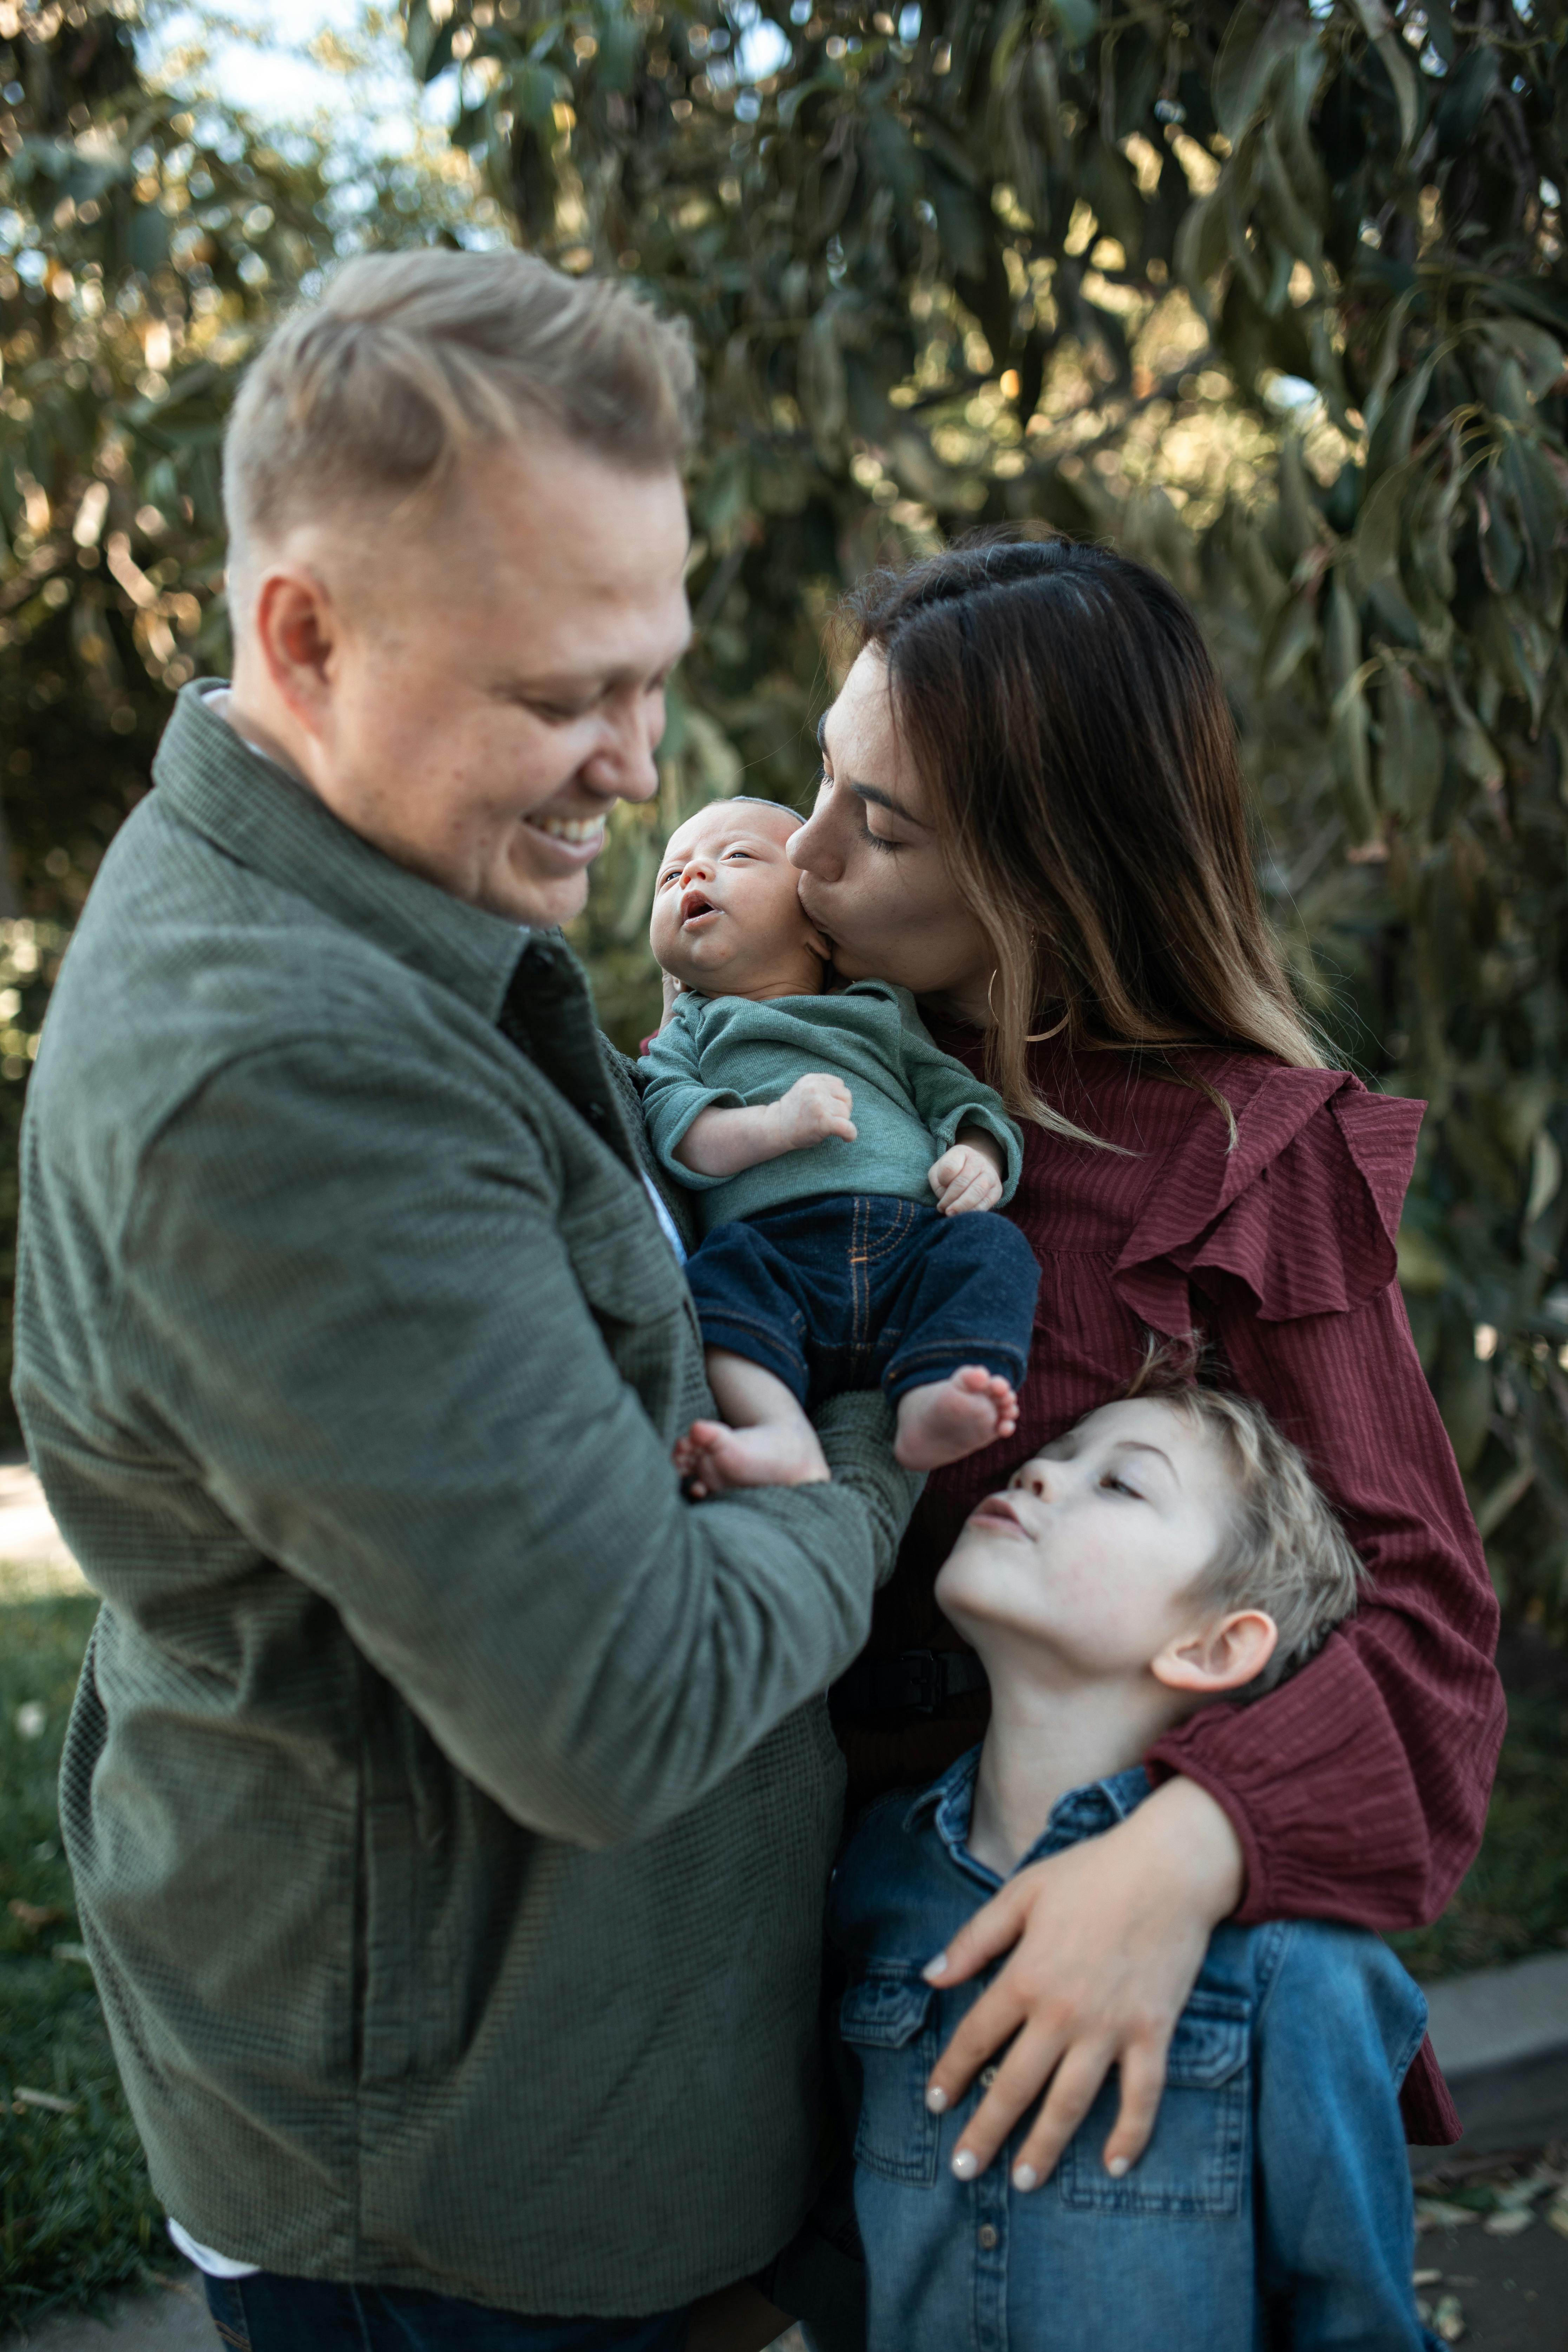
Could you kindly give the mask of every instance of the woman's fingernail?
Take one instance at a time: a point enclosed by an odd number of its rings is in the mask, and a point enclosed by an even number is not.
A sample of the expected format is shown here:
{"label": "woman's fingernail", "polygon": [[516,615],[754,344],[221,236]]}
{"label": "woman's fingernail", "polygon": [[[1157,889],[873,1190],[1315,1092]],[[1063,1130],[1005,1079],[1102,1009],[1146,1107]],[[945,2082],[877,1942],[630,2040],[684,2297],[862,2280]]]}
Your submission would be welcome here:
{"label": "woman's fingernail", "polygon": [[952,2169],[955,2177],[962,2180],[968,2180],[976,2177],[980,2168],[978,2157],[970,2148],[960,2148],[952,2158]]}
{"label": "woman's fingernail", "polygon": [[949,1966],[948,1954],[944,1951],[940,1953],[928,1962],[922,1971],[923,1978],[927,1980],[935,1980],[946,1973]]}
{"label": "woman's fingernail", "polygon": [[933,2084],[927,2089],[925,2102],[928,2111],[937,2115],[945,2112],[949,2105],[948,2094],[940,2086]]}
{"label": "woman's fingernail", "polygon": [[1037,2188],[1039,2176],[1034,2168],[1026,2163],[1019,2163],[1012,2172],[1012,2183],[1016,2190],[1026,2193]]}
{"label": "woman's fingernail", "polygon": [[1108,2160],[1107,2167],[1108,2173],[1114,2179],[1121,2179],[1130,2169],[1129,2160],[1125,2157],[1118,2156]]}

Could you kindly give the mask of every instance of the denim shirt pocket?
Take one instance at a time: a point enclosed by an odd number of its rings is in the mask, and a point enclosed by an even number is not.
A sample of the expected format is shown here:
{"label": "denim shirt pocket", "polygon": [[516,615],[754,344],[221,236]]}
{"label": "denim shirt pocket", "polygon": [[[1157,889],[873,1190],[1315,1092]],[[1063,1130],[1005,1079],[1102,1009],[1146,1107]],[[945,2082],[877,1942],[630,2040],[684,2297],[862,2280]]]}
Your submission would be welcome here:
{"label": "denim shirt pocket", "polygon": [[838,2007],[841,2040],[858,2064],[861,2076],[860,2111],[854,2152],[857,2163],[892,2179],[930,2186],[936,2179],[940,2120],[925,2107],[925,2086],[937,2054],[936,1993],[913,1969],[876,1969],[852,1979]]}
{"label": "denim shirt pocket", "polygon": [[1105,2170],[1102,2150],[1115,2122],[1120,2098],[1119,2075],[1110,2076],[1062,2158],[1059,2174],[1061,2200],[1068,2208],[1131,2214],[1205,2215],[1238,2213],[1247,2168],[1250,2104],[1251,2000],[1241,1995],[1200,1991],[1194,1994],[1177,2024],[1168,2053],[1166,2084],[1152,2137],[1142,2158],[1123,2179],[1114,2180]]}

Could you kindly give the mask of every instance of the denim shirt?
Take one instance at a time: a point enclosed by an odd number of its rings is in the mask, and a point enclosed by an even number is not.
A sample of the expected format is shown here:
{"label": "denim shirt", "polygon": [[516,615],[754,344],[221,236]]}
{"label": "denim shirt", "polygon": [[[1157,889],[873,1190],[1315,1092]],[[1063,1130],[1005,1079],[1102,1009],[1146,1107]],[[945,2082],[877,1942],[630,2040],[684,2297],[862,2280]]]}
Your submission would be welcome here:
{"label": "denim shirt", "polygon": [[[923,2089],[940,2051],[989,1977],[945,1990],[926,1985],[920,1970],[1002,1882],[966,1846],[979,1754],[975,1748],[911,1804],[906,1790],[865,1815],[834,1877],[828,1931],[847,1977],[837,2012],[837,2057],[853,2124],[856,2213],[868,2263],[868,2352],[1233,2352],[1289,2343],[1293,2351],[1392,2352],[1436,2344],[1419,2326],[1412,2291],[1413,2205],[1396,2092],[1426,2030],[1421,1992],[1374,1935],[1323,1922],[1219,1927],[1171,2043],[1165,2094],[1147,2151],[1121,2180],[1108,2175],[1100,2153],[1115,2121],[1120,2088],[1111,2075],[1046,2185],[1022,2195],[1009,2182],[1025,2126],[979,2179],[958,2181],[950,2161],[992,2070],[945,2116],[927,2112]],[[1114,1826],[1151,1792],[1138,1767],[1067,1794],[1019,1868]]]}

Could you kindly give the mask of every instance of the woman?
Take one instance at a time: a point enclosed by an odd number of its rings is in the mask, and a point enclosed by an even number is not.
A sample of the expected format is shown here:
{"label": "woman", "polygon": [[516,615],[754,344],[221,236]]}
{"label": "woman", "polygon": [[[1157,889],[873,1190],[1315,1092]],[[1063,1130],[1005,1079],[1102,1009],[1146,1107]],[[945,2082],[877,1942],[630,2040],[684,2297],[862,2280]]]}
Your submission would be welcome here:
{"label": "woman", "polygon": [[[1388,1930],[1426,1922],[1445,1905],[1479,1843],[1504,1714],[1492,1664],[1497,1608],[1458,1469],[1414,1349],[1394,1275],[1394,1234],[1413,1156],[1420,1107],[1374,1095],[1323,1061],[1296,1008],[1258,903],[1232,720],[1193,614],[1160,577],[1109,551],[1059,541],[968,545],[870,585],[851,606],[861,648],[822,730],[825,766],[814,815],[791,842],[805,903],[847,978],[878,975],[912,989],[948,1049],[968,1055],[1027,1124],[1026,1174],[1012,1210],[1043,1263],[1036,1344],[1016,1438],[935,1476],[879,1609],[868,1656],[840,1688],[838,1716],[858,1792],[931,1779],[975,1738],[984,1703],[931,1597],[934,1572],[967,1511],[1016,1461],[1125,1384],[1150,1341],[1195,1339],[1301,1445],[1373,1576],[1361,1612],[1294,1681],[1246,1708],[1208,1707],[1152,1751],[1164,1785],[1118,1829],[1018,1875],[945,1955],[945,1983],[1012,1952],[934,2070],[931,2099],[948,2105],[1005,2043],[962,2143],[983,2170],[1049,2080],[1050,2090],[1016,2160],[1045,2179],[1112,2063],[1121,2064],[1121,2112],[1104,2155],[1135,2161],[1153,2126],[1169,2036],[1218,1919],[1322,1915]],[[1405,2084],[1410,2137],[1435,2145],[1457,2137],[1457,2120],[1427,2045]]]}

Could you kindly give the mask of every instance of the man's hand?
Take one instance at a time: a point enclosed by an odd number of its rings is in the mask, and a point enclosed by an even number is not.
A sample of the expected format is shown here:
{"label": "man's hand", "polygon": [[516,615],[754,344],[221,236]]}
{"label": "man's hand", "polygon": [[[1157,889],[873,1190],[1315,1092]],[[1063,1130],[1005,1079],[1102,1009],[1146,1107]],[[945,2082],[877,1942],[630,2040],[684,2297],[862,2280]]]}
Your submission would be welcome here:
{"label": "man's hand", "polygon": [[851,1142],[857,1139],[850,1091],[839,1079],[827,1074],[813,1073],[804,1076],[775,1103],[732,1108],[712,1108],[699,1113],[674,1150],[676,1158],[693,1171],[721,1179],[834,1136]]}
{"label": "man's hand", "polygon": [[839,1078],[826,1073],[809,1073],[798,1079],[770,1110],[776,1122],[776,1151],[779,1155],[807,1148],[831,1136],[854,1142],[858,1133],[850,1115],[853,1108],[851,1091]]}
{"label": "man's hand", "polygon": [[1121,2110],[1102,2152],[1108,2172],[1118,2178],[1138,2161],[1152,2133],[1163,2095],[1168,2042],[1200,1970],[1211,1931],[1240,1901],[1246,1878],[1239,1839],[1219,1803],[1194,1782],[1179,1777],[1164,1785],[1117,1827],[1020,1872],[972,1919],[924,1973],[941,1987],[965,1981],[1011,1947],[1011,1958],[959,2025],[929,2080],[926,2104],[939,2113],[952,2108],[993,2053],[999,2053],[994,2082],[963,2132],[952,2169],[963,2180],[984,2171],[1021,2116],[1050,2087],[1013,2168],[1014,2188],[1030,2189],[1047,2179],[1113,2064],[1120,2066]]}
{"label": "man's hand", "polygon": [[950,1215],[993,1208],[1001,1196],[1004,1160],[1001,1145],[985,1130],[973,1129],[961,1131],[952,1147],[927,1171],[940,1213]]}

